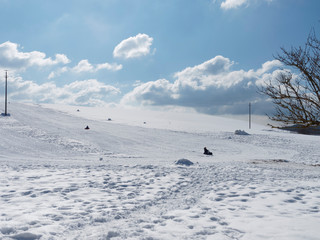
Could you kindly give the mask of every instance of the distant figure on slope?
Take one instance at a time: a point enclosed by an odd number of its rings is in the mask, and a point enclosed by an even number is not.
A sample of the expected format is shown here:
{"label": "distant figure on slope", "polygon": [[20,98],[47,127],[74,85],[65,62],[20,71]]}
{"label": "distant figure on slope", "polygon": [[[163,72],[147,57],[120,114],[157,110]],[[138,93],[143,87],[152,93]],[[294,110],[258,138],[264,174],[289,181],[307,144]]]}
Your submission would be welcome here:
{"label": "distant figure on slope", "polygon": [[87,127],[86,125],[85,130],[89,130],[90,129],[88,125]]}
{"label": "distant figure on slope", "polygon": [[205,146],[204,148],[204,153],[202,154],[208,155],[212,155],[212,151],[211,153]]}

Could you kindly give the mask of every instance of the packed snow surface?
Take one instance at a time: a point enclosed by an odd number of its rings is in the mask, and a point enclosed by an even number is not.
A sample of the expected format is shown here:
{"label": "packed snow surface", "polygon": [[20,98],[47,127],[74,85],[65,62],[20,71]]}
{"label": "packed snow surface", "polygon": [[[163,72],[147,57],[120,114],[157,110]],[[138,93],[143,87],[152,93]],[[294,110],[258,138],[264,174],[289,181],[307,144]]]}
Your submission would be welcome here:
{"label": "packed snow surface", "polygon": [[[284,239],[290,240],[320,239],[320,159],[319,136],[301,135],[273,130],[264,125],[254,124],[250,130],[246,121],[188,113],[142,111],[113,108],[91,108],[50,105],[31,105],[11,103],[9,107],[11,117],[0,117],[0,239],[32,240],[37,239],[203,239],[229,240],[234,239]],[[187,159],[195,164],[189,166],[174,164],[180,159]],[[204,146],[214,153],[212,157],[203,155]],[[235,135],[238,128],[250,135]],[[84,130],[87,125],[91,130]]]}

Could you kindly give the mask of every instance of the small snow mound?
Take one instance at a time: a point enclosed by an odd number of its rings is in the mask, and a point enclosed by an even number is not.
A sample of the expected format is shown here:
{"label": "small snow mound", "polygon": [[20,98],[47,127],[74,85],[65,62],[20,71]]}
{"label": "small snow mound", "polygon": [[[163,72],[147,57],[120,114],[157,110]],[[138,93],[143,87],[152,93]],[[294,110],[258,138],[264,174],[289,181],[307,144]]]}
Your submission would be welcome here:
{"label": "small snow mound", "polygon": [[235,135],[250,135],[248,133],[243,130],[236,130],[235,133]]}
{"label": "small snow mound", "polygon": [[15,229],[11,227],[2,227],[1,229],[0,227],[0,232],[3,234],[7,234],[7,235],[15,232]]}
{"label": "small snow mound", "polygon": [[109,231],[106,237],[107,240],[110,240],[112,238],[118,237],[120,234],[116,232],[110,231]]}
{"label": "small snow mound", "polygon": [[22,233],[15,235],[14,235],[10,237],[16,240],[33,240],[40,239],[41,235],[36,235],[31,233],[25,232],[26,233]]}
{"label": "small snow mound", "polygon": [[190,166],[194,164],[194,163],[187,159],[182,159],[178,160],[175,164],[180,165]]}
{"label": "small snow mound", "polygon": [[104,223],[108,221],[104,218],[102,217],[96,217],[98,218],[94,218],[93,221],[97,223]]}

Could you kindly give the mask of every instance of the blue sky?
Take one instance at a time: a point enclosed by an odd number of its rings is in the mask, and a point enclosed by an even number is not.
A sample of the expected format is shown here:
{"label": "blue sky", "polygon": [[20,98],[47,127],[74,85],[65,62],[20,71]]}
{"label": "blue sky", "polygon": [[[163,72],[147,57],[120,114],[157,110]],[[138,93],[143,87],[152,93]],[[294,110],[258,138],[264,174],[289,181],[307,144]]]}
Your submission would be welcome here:
{"label": "blue sky", "polygon": [[[154,107],[186,107],[209,114],[246,113],[248,102],[252,102],[256,113],[270,112],[272,107],[268,101],[257,93],[257,86],[261,86],[262,82],[273,78],[282,66],[272,57],[283,47],[287,47],[303,45],[312,26],[319,32],[320,27],[320,1],[316,0],[93,0],[54,0],[0,0],[1,7],[0,22],[0,68],[4,75],[4,69],[9,69],[10,101],[17,101],[43,103],[57,103],[93,106],[107,104],[119,104]],[[0,78],[0,95],[3,95],[4,76]]]}

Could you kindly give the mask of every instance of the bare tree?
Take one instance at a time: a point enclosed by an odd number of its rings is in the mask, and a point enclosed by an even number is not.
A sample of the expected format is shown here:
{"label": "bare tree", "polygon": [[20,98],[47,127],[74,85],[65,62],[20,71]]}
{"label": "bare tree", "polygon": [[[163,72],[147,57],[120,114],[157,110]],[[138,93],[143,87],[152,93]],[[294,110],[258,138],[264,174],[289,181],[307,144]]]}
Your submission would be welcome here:
{"label": "bare tree", "polygon": [[270,97],[275,105],[275,113],[273,116],[269,116],[271,120],[282,122],[286,124],[291,124],[298,125],[301,127],[320,126],[320,41],[317,37],[314,28],[308,36],[307,41],[304,47],[291,47],[290,51],[281,47],[281,53],[274,57],[290,69],[282,71],[275,79],[265,82],[265,86],[260,89],[260,92]]}

